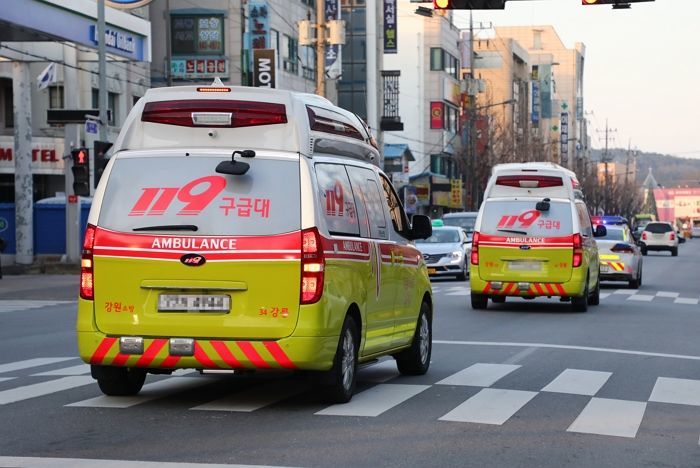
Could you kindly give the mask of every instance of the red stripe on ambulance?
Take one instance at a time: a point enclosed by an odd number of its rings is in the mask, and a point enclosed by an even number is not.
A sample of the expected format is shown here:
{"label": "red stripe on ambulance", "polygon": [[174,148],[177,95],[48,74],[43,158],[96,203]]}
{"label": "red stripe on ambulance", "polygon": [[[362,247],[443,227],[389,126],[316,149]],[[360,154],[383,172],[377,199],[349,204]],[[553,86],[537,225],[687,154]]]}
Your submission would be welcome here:
{"label": "red stripe on ambulance", "polygon": [[263,343],[264,345],[276,361],[284,368],[291,369],[295,369],[296,367],[279,345],[277,342],[272,342],[268,341]]}
{"label": "red stripe on ambulance", "polygon": [[90,362],[97,365],[102,363],[106,355],[117,340],[116,338],[108,337],[104,338],[93,354],[91,358]]}

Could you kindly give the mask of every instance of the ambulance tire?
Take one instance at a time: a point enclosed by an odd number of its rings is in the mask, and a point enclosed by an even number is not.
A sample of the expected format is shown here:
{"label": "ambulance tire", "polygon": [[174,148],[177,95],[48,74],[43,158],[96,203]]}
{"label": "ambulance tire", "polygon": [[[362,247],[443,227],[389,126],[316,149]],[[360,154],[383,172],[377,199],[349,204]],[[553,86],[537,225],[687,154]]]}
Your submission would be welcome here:
{"label": "ambulance tire", "polygon": [[587,312],[589,301],[589,293],[588,278],[587,278],[583,294],[578,297],[575,296],[571,298],[572,308],[573,312]]}
{"label": "ambulance tire", "polygon": [[105,395],[112,396],[132,396],[139,393],[145,381],[147,373],[145,369],[130,368],[122,367],[92,366],[92,375],[97,381],[100,389]]}
{"label": "ambulance tire", "polygon": [[334,359],[332,368],[328,371],[321,374],[316,381],[317,390],[324,402],[331,403],[346,403],[351,400],[355,389],[356,381],[358,351],[359,347],[357,326],[354,319],[348,314],[345,319],[341,332],[337,350]]}
{"label": "ambulance tire", "polygon": [[600,304],[600,278],[599,278],[596,284],[594,291],[590,294],[588,302],[590,306],[591,305],[596,306]]}
{"label": "ambulance tire", "polygon": [[429,370],[432,348],[432,326],[429,314],[430,310],[429,305],[423,301],[420,311],[412,343],[410,347],[398,354],[394,355],[399,372],[404,375],[423,375]]}
{"label": "ambulance tire", "polygon": [[472,309],[477,310],[482,310],[487,309],[488,301],[488,296],[483,294],[476,294],[472,292],[471,297],[471,305]]}

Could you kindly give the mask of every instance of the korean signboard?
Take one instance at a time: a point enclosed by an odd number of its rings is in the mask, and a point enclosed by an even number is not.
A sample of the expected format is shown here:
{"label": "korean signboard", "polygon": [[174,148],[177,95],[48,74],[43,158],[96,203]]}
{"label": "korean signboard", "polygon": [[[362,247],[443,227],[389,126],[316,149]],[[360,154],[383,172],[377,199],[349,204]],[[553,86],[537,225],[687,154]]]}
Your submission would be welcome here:
{"label": "korean signboard", "polygon": [[568,112],[562,112],[561,115],[560,138],[561,148],[561,162],[565,164],[568,160],[568,128],[569,116]]}
{"label": "korean signboard", "polygon": [[383,23],[384,27],[383,31],[384,35],[384,53],[389,54],[397,54],[397,15],[396,0],[383,0]]}
{"label": "korean signboard", "polygon": [[201,59],[194,57],[180,58],[171,60],[171,75],[175,78],[188,79],[211,78],[228,76],[228,59]]}
{"label": "korean signboard", "polygon": [[430,129],[444,129],[444,102],[430,102]]}
{"label": "korean signboard", "polygon": [[224,19],[223,15],[184,15],[174,14],[171,18],[171,48],[173,56],[202,55],[224,55]]}
{"label": "korean signboard", "polygon": [[540,85],[539,81],[532,81],[531,84],[532,90],[531,94],[532,98],[531,109],[531,122],[534,124],[538,124],[540,120]]}
{"label": "korean signboard", "polygon": [[[326,46],[325,53],[325,69],[328,76],[332,79],[338,78],[342,73],[342,68],[341,45],[332,45],[330,44]],[[340,0],[325,0],[325,16],[327,21],[340,19]]]}
{"label": "korean signboard", "polygon": [[248,18],[249,20],[248,29],[250,36],[250,48],[255,49],[266,49],[270,47],[269,9],[267,0],[248,0]]}

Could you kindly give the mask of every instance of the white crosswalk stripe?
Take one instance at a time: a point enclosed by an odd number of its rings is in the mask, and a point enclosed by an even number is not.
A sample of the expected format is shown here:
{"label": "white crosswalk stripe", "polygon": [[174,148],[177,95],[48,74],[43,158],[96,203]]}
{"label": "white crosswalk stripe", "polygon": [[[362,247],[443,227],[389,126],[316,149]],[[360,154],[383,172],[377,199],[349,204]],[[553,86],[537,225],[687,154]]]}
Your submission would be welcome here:
{"label": "white crosswalk stripe", "polygon": [[700,381],[694,380],[660,377],[657,380],[648,401],[688,405],[700,406]]}
{"label": "white crosswalk stripe", "polygon": [[678,304],[697,305],[700,303],[700,299],[688,298],[678,298],[674,299],[674,304]]}
{"label": "white crosswalk stripe", "polygon": [[466,386],[489,387],[502,378],[512,372],[521,367],[520,365],[498,364],[477,363],[444,379],[440,380],[437,384],[448,385]]}
{"label": "white crosswalk stripe", "polygon": [[627,300],[637,301],[644,302],[648,302],[652,301],[655,297],[656,296],[650,295],[635,294],[628,297]]}
{"label": "white crosswalk stripe", "polygon": [[428,389],[431,386],[425,385],[389,384],[380,384],[355,395],[349,403],[334,405],[317,412],[314,414],[321,415],[346,416],[355,416],[376,417],[403,402]]}
{"label": "white crosswalk stripe", "polygon": [[278,382],[272,382],[263,385],[255,386],[239,392],[234,393],[223,398],[216,400],[191,408],[193,410],[218,411],[241,412],[252,412],[279,402],[309,390],[309,384],[302,382],[286,382],[284,386],[280,386]]}
{"label": "white crosswalk stripe", "polygon": [[20,311],[34,309],[38,309],[51,306],[76,303],[76,301],[56,301],[34,300],[0,300],[0,313],[7,313]]}
{"label": "white crosswalk stripe", "polygon": [[444,421],[465,422],[498,425],[502,425],[533,398],[537,395],[537,392],[488,388],[482,390],[478,393],[445,415],[438,419]]}
{"label": "white crosswalk stripe", "polygon": [[612,374],[611,372],[604,372],[573,369],[567,369],[541,390],[545,392],[559,393],[594,396],[606,382]]}
{"label": "white crosswalk stripe", "polygon": [[656,294],[657,297],[677,298],[679,297],[680,293],[676,292],[660,291],[659,290]]}
{"label": "white crosswalk stripe", "polygon": [[15,362],[0,365],[0,374],[22,370],[34,367],[38,367],[56,363],[71,360],[76,358],[68,357],[64,357],[60,358],[37,358]]}
{"label": "white crosswalk stripe", "polygon": [[70,376],[59,379],[28,385],[11,389],[0,391],[0,405],[4,405],[51,394],[62,391],[86,385],[93,384],[94,380],[89,376]]}
{"label": "white crosswalk stripe", "polygon": [[35,376],[67,376],[82,375],[90,373],[90,365],[86,364],[81,364],[75,366],[64,368],[33,374]]}
{"label": "white crosswalk stripe", "polygon": [[647,403],[643,402],[598,398],[593,398],[566,431],[573,432],[634,438],[637,433],[645,412]]}

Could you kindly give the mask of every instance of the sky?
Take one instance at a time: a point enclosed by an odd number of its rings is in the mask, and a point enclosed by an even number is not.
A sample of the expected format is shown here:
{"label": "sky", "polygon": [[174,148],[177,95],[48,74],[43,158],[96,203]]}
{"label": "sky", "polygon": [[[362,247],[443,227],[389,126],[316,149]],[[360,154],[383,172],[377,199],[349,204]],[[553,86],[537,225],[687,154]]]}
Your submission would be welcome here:
{"label": "sky", "polygon": [[[474,21],[501,26],[524,26],[553,25],[567,48],[572,48],[576,42],[583,42],[586,47],[584,78],[584,105],[589,121],[593,148],[604,148],[604,139],[599,133],[605,130],[606,118],[614,138],[610,147],[632,147],[641,151],[656,152],[687,158],[700,158],[700,0],[662,0],[633,4],[630,10],[612,10],[610,5],[583,6],[580,0],[508,0],[505,10],[474,11]],[[456,25],[468,28],[468,13],[460,13]]]}

